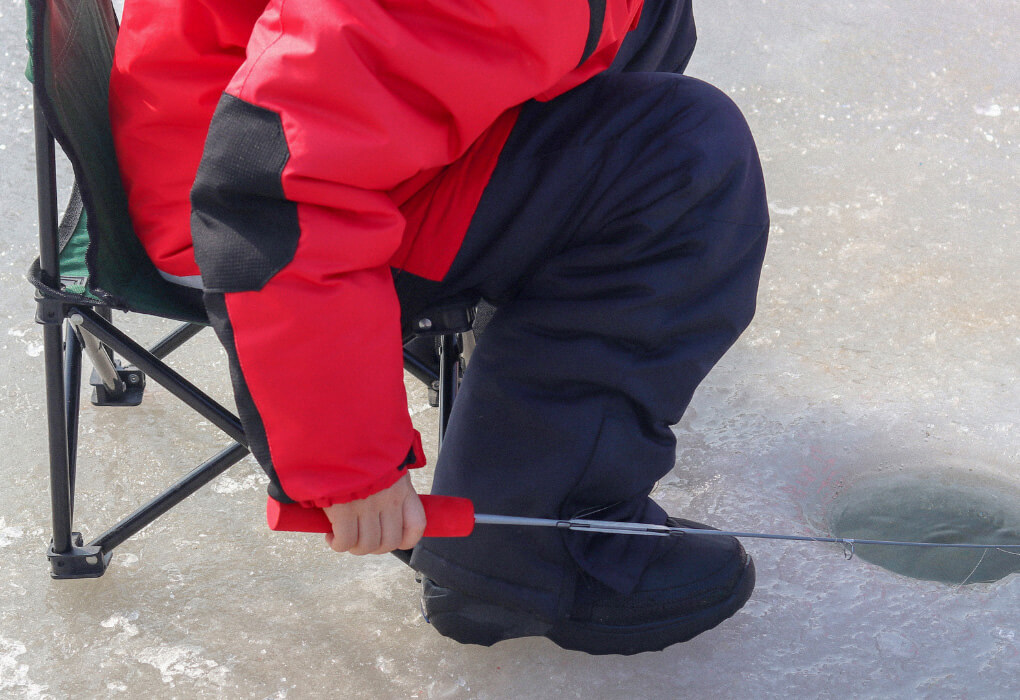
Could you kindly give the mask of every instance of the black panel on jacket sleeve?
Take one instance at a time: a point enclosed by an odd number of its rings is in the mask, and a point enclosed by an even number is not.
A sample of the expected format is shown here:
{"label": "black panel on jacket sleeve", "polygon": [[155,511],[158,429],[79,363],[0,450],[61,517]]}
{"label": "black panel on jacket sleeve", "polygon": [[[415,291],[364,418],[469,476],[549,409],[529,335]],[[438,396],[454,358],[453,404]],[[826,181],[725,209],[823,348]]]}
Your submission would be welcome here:
{"label": "black panel on jacket sleeve", "polygon": [[298,243],[299,228],[296,204],[285,199],[281,178],[282,172],[290,156],[279,115],[224,93],[213,116],[192,193],[192,236],[197,260],[206,291],[227,293],[260,290],[275,274],[292,260]]}
{"label": "black panel on jacket sleeve", "polygon": [[237,409],[248,441],[248,447],[260,465],[270,478],[269,494],[279,501],[286,503],[294,502],[283,491],[272,464],[265,427],[251,396],[239,364],[233,330],[227,313],[224,294],[205,292],[204,300],[210,321],[228,356],[228,361]]}

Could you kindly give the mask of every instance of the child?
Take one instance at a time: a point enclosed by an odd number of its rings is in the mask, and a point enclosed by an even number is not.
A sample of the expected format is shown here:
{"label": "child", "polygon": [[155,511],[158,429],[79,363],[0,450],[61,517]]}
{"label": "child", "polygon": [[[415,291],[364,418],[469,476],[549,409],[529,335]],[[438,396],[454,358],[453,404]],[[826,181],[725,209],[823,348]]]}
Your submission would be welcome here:
{"label": "child", "polygon": [[401,348],[423,308],[448,301],[484,299],[498,309],[471,358],[435,471],[433,492],[469,497],[480,511],[549,518],[582,517],[702,526],[669,518],[648,496],[654,482],[673,467],[675,440],[669,426],[679,421],[695,387],[751,319],[768,225],[762,177],[752,138],[738,110],[720,91],[680,74],[695,41],[689,3],[662,0],[442,1],[209,0],[164,6],[155,0],[133,0],[125,9],[111,86],[111,111],[121,165],[138,234],[160,270],[173,282],[202,288],[209,316],[230,358],[237,403],[253,452],[271,478],[271,496],[324,510],[333,524],[332,549],[360,554],[415,548],[411,563],[423,576],[423,611],[439,632],[463,642],[485,644],[518,636],[545,635],[563,647],[595,653],[630,653],[664,648],[718,624],[742,606],[753,588],[754,567],[736,539],[720,537],[645,538],[480,528],[470,538],[421,541],[425,518],[406,471],[425,464],[404,397]]}

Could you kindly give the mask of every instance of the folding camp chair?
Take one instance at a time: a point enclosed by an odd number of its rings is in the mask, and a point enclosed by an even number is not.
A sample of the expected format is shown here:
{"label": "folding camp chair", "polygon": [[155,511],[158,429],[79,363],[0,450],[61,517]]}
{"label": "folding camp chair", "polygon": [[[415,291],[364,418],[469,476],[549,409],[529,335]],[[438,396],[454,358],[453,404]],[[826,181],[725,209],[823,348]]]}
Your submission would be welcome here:
{"label": "folding camp chair", "polygon": [[[162,279],[133,234],[115,156],[107,113],[108,86],[118,22],[110,0],[28,0],[30,73],[34,88],[40,254],[28,275],[37,292],[37,322],[43,325],[53,538],[48,552],[53,578],[99,577],[106,571],[113,549],[249,454],[240,420],[163,362],[164,358],[208,325],[199,295]],[[134,406],[141,402],[147,378],[156,382],[224,432],[233,442],[144,505],[88,543],[73,528],[79,409],[83,350],[94,364],[92,404],[103,406]],[[405,368],[429,386],[431,402],[439,407],[441,441],[460,375],[462,333],[471,330],[473,306],[453,305],[423,313],[416,322],[425,335],[437,337],[405,347]],[[174,331],[147,350],[112,324],[111,308],[184,322]],[[55,139],[71,163],[75,180],[69,203],[58,223]]]}

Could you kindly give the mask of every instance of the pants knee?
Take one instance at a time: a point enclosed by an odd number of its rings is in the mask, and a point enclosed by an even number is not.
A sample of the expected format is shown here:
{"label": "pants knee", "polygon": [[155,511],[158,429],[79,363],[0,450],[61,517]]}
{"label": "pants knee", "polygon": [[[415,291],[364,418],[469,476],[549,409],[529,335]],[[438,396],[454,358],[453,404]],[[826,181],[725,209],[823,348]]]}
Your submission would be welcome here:
{"label": "pants knee", "polygon": [[707,210],[703,212],[708,218],[739,225],[747,235],[758,237],[766,231],[769,223],[764,179],[755,142],[746,120],[738,107],[728,95],[710,84],[690,78],[680,78],[674,95],[676,120],[665,139],[665,147],[673,150],[673,157],[683,162],[688,171],[692,193]]}
{"label": "pants knee", "polygon": [[760,165],[756,146],[749,127],[740,109],[729,96],[719,89],[707,83],[692,78],[680,78],[678,82],[674,98],[678,120],[672,134],[680,137],[678,142],[674,142],[678,148],[701,154],[713,171],[727,172],[734,169],[751,170],[748,176],[760,176]]}

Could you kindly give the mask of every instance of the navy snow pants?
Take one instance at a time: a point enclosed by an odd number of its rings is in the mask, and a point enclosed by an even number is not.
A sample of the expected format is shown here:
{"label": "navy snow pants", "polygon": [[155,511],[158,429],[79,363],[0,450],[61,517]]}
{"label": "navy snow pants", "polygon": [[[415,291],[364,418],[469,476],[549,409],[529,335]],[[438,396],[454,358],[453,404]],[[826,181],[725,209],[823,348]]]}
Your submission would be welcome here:
{"label": "navy snow pants", "polygon": [[[700,381],[751,321],[768,228],[764,186],[755,146],[741,113],[723,93],[698,80],[667,72],[633,72],[653,68],[681,70],[694,45],[688,3],[652,2],[614,68],[552,101],[527,103],[501,156],[451,270],[441,283],[427,283],[402,273],[395,280],[407,317],[424,306],[476,294],[498,308],[470,359],[435,469],[433,493],[470,497],[479,512],[550,518],[584,517],[662,523],[667,515],[648,496],[655,482],[674,467],[675,439],[670,426],[679,421]],[[412,556],[412,565],[441,585],[553,619],[569,611],[577,576],[587,574],[623,593],[633,590],[660,543],[658,538],[590,535],[546,529],[479,526],[470,538],[423,540]]]}

